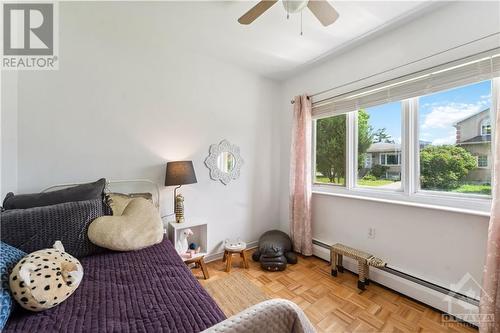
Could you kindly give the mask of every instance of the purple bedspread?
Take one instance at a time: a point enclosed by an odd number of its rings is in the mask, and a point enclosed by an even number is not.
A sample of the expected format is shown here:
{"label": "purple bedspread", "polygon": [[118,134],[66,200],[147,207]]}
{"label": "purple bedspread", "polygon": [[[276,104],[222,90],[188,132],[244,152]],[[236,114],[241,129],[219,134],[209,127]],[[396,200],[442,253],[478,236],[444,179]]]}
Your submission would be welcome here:
{"label": "purple bedspread", "polygon": [[9,319],[3,332],[199,332],[225,319],[224,314],[195,278],[177,254],[171,243],[165,238],[163,242],[143,250],[130,252],[109,252],[88,257],[81,260],[84,270],[84,278],[76,292],[60,305],[40,313],[29,312],[18,307]]}

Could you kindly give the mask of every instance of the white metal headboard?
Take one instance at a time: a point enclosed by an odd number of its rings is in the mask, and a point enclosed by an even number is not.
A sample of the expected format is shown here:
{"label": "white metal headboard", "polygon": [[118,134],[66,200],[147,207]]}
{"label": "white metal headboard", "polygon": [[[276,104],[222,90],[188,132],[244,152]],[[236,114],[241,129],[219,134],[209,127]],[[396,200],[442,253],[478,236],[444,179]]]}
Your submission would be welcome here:
{"label": "white metal headboard", "polygon": [[[106,181],[105,191],[110,192],[113,184],[141,183],[151,185],[154,189],[153,194],[152,192],[153,198],[153,202],[155,206],[159,211],[160,207],[160,189],[158,184],[150,180],[146,179],[134,179],[130,180],[118,180]],[[41,192],[47,192],[49,191],[85,184],[88,182],[81,182],[79,183],[71,183],[59,184],[53,185],[42,190]]]}

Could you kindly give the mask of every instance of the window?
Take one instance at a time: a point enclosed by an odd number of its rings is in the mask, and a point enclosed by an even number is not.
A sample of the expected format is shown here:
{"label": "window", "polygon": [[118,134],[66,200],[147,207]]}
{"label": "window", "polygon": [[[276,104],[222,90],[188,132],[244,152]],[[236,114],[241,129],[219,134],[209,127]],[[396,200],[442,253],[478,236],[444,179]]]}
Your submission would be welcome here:
{"label": "window", "polygon": [[[396,190],[401,189],[401,116],[402,108],[400,102],[395,102],[359,110],[357,113],[357,151],[358,165],[357,176],[357,186],[371,188],[375,187],[379,189]],[[369,155],[370,162],[366,163]]]}
{"label": "window", "polygon": [[339,115],[316,120],[316,154],[315,183],[324,183],[345,186],[346,154],[346,114]]}
{"label": "window", "polygon": [[491,123],[489,117],[488,118],[482,121],[481,124],[481,136],[491,135]]}
{"label": "window", "polygon": [[491,81],[485,81],[425,96],[419,98],[419,141],[429,143],[420,148],[420,186],[422,190],[473,194],[491,194],[491,172],[488,168],[487,156],[491,149],[491,136],[484,136],[485,131],[491,134],[490,113]]}
{"label": "window", "polygon": [[393,165],[397,166],[400,165],[400,154],[392,153],[391,154],[383,153],[384,154],[380,154],[380,164],[383,165],[389,166]]}
{"label": "window", "polygon": [[488,156],[486,155],[481,155],[477,157],[477,167],[480,168],[487,168],[488,166]]}
{"label": "window", "polygon": [[314,180],[315,186],[313,191],[343,196],[354,196],[375,200],[404,202],[411,205],[447,206],[445,209],[477,211],[484,215],[490,210],[493,149],[491,139],[495,130],[496,111],[490,100],[500,98],[500,54],[481,54],[463,61],[441,66],[355,91],[313,101],[314,136]]}

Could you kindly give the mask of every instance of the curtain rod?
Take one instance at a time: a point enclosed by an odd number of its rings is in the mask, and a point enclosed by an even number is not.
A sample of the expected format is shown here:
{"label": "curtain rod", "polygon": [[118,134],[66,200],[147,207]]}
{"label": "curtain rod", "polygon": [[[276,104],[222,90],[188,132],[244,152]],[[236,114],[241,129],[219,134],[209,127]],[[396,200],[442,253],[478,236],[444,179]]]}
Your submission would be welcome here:
{"label": "curtain rod", "polygon": [[[309,97],[313,97],[327,92],[347,86],[356,83],[360,82],[373,77],[393,71],[400,68],[414,64],[419,62],[442,54],[476,42],[495,36],[500,35],[500,32],[497,32],[490,34],[468,42],[455,46],[433,54],[424,57],[383,71],[374,74],[342,84],[338,86],[324,90],[308,96]],[[465,59],[474,55],[469,55],[469,56],[458,59],[425,69],[417,72],[426,71],[436,67],[445,65],[449,63]],[[401,78],[407,75],[403,75],[398,77],[378,83],[379,84]],[[498,48],[494,48],[489,50],[481,52],[480,53],[491,51]],[[295,101],[291,99],[291,104],[295,104]],[[317,102],[321,102],[321,100]]]}
{"label": "curtain rod", "polygon": [[[294,104],[295,102],[295,101],[293,98],[291,101],[291,104]],[[306,96],[308,100],[311,100],[309,99],[313,96]]]}

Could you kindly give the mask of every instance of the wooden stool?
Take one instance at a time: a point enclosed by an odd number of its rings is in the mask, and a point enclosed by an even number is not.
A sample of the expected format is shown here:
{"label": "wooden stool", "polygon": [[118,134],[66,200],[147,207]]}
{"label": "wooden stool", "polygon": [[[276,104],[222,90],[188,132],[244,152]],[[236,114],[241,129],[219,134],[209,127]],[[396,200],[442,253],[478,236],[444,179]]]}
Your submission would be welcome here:
{"label": "wooden stool", "polygon": [[247,261],[245,253],[245,249],[237,251],[232,251],[226,250],[224,251],[223,260],[222,258],[223,263],[226,262],[226,267],[225,271],[229,273],[232,265],[232,258],[233,254],[239,254],[242,260],[242,267],[246,269],[250,268],[249,267],[248,261]]}
{"label": "wooden stool", "polygon": [[203,272],[204,279],[209,279],[209,274],[208,270],[204,261],[204,256],[201,256],[193,258],[184,260],[185,264],[188,265],[193,263],[195,264],[195,268],[201,268],[202,274]]}

